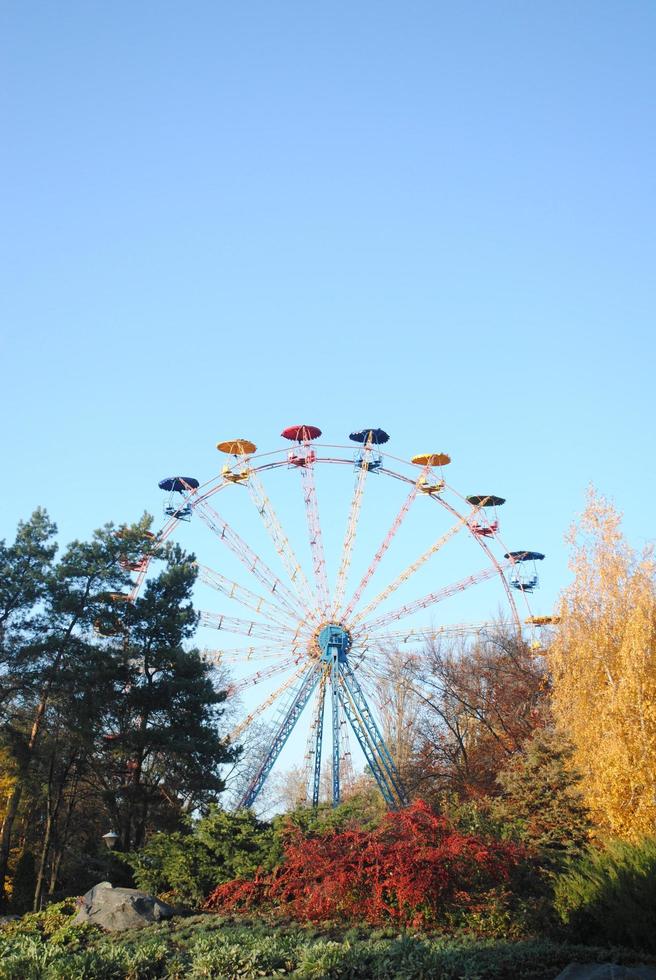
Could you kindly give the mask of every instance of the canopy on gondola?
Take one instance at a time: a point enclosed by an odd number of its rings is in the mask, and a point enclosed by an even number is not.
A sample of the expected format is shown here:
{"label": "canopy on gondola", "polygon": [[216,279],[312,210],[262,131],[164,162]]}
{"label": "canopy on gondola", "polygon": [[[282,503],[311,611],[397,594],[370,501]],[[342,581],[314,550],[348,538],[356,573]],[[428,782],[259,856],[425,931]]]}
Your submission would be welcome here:
{"label": "canopy on gondola", "polygon": [[322,432],[317,426],[307,425],[293,425],[286,428],[281,432],[281,436],[291,441],[302,443],[308,442],[321,436]]}
{"label": "canopy on gondola", "polygon": [[[535,566],[535,562],[544,559],[544,554],[538,552],[525,550],[506,553],[504,557],[511,560],[513,564],[512,570],[510,576],[510,585],[514,588],[525,593],[531,593],[538,586],[539,581]],[[529,563],[527,569],[522,563]]]}
{"label": "canopy on gondola", "polygon": [[389,442],[389,435],[383,430],[379,428],[369,428],[350,433],[349,438],[353,441],[360,443],[370,443],[376,445],[380,445]]}
{"label": "canopy on gondola", "polygon": [[489,494],[487,495],[472,495],[466,497],[467,502],[476,507],[495,507],[503,505],[505,502],[505,498]]}
{"label": "canopy on gondola", "polygon": [[199,481],[192,477],[171,477],[162,479],[158,484],[159,488],[165,491],[172,492],[178,492],[182,493],[187,492],[189,488],[194,489],[199,488]]}
{"label": "canopy on gondola", "polygon": [[429,454],[419,454],[412,457],[411,462],[418,465],[425,466],[443,466],[448,465],[451,461],[451,457],[445,453],[431,453]]}
{"label": "canopy on gondola", "polygon": [[253,454],[257,448],[254,443],[246,439],[234,439],[221,442],[216,445],[217,450],[223,453],[236,456],[249,455]]}

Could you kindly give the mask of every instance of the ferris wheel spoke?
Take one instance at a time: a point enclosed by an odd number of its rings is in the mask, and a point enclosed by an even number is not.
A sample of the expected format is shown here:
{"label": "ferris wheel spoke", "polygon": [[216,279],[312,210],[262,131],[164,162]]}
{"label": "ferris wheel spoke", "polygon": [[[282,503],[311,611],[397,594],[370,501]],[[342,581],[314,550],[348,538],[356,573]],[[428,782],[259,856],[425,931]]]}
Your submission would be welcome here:
{"label": "ferris wheel spoke", "polygon": [[322,667],[315,662],[309,668],[305,667],[299,684],[296,689],[290,702],[281,714],[281,718],[276,728],[269,744],[261,755],[254,773],[246,789],[240,797],[239,806],[250,807],[258,796],[266,780],[290,735],[319,682],[322,672]]}
{"label": "ferris wheel spoke", "polygon": [[277,624],[269,626],[265,623],[226,616],[220,613],[200,611],[200,623],[214,629],[245,636],[266,639],[279,638],[282,632],[289,643],[303,639],[303,623],[295,630],[290,627],[284,627]]}
{"label": "ferris wheel spoke", "polygon": [[260,660],[267,660],[277,658],[291,650],[293,654],[299,652],[302,648],[301,643],[290,645],[289,641],[281,641],[275,644],[244,646],[202,651],[202,657],[206,662],[218,665],[230,663],[247,663],[255,659]]}
{"label": "ferris wheel spoke", "polygon": [[259,581],[264,585],[271,594],[275,595],[279,603],[295,618],[302,618],[297,599],[261,558],[256,554],[238,534],[204,498],[199,498],[193,507],[205,523],[254,576]]}
{"label": "ferris wheel spoke", "polygon": [[[266,668],[262,668],[239,680],[227,686],[227,692],[229,696],[236,696],[251,687],[255,686],[263,681],[282,673],[294,667],[298,667],[300,660],[304,659],[302,654],[297,654],[280,661]],[[303,666],[307,666],[307,661]]]}
{"label": "ferris wheel spoke", "polygon": [[308,671],[308,664],[303,664],[275,690],[270,694],[259,704],[240,722],[233,729],[229,735],[229,740],[233,743],[253,722],[256,718],[262,714],[278,700],[302,675]]}
{"label": "ferris wheel spoke", "polygon": [[[291,614],[278,605],[231,580],[211,568],[197,563],[200,581],[244,606],[267,617],[283,626],[289,626],[288,622],[280,617],[291,618]],[[294,620],[298,622],[298,616],[293,616]]]}
{"label": "ferris wheel spoke", "polygon": [[293,585],[299,601],[308,611],[308,618],[317,617],[313,608],[316,602],[316,596],[281,524],[261,481],[254,470],[250,470],[247,484],[251,498],[256,508]]}
{"label": "ferris wheel spoke", "polygon": [[418,494],[419,484],[415,483],[399,511],[367,570],[363,576],[343,614],[343,618],[347,619],[359,601],[368,583],[372,577],[409,511],[412,504]]}
{"label": "ferris wheel spoke", "polygon": [[391,595],[403,584],[407,581],[435,554],[442,549],[446,543],[465,527],[467,527],[472,515],[470,514],[465,517],[461,517],[450,529],[433,543],[425,552],[403,571],[359,613],[352,620],[353,625],[363,621],[371,612]]}
{"label": "ferris wheel spoke", "polygon": [[435,592],[431,593],[368,622],[361,633],[357,631],[353,634],[359,642],[361,635],[376,632],[391,623],[395,622],[420,610],[425,609],[469,588],[476,584],[483,582],[497,575],[499,570],[493,565]]}
{"label": "ferris wheel spoke", "polygon": [[309,463],[301,468],[300,466],[307,525],[317,594],[321,613],[325,615],[328,611],[330,600],[322,532],[319,514],[313,463]]}
{"label": "ferris wheel spoke", "polygon": [[373,635],[370,639],[369,634],[359,635],[357,642],[357,649],[359,654],[373,655],[383,658],[394,652],[396,646],[414,642],[427,642],[444,638],[450,638],[476,636],[485,636],[499,626],[493,621],[474,624],[453,624],[436,627],[422,627],[385,632],[382,636]]}
{"label": "ferris wheel spoke", "polygon": [[332,617],[336,616],[344,598],[348,573],[351,561],[352,550],[354,544],[367,474],[369,469],[366,456],[367,452],[372,453],[367,447],[364,451],[365,455],[359,468],[357,480],[355,484],[342,551],[342,556],[337,577],[332,609]]}

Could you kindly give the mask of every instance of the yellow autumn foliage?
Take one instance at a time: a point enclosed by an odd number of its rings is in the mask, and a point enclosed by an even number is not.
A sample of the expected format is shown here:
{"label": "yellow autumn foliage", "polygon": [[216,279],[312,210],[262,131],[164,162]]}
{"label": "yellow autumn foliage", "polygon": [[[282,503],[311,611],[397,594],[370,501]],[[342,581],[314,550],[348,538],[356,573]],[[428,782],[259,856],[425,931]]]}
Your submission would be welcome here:
{"label": "yellow autumn foliage", "polygon": [[558,723],[572,739],[575,749],[573,762],[584,778],[580,789],[601,832],[629,840],[656,833],[656,611],[655,564],[650,554],[637,555],[626,542],[621,529],[621,517],[609,502],[591,490],[583,514],[567,535],[572,549],[570,565],[575,579],[562,595],[559,612],[561,619],[548,655],[552,681],[553,712]]}
{"label": "yellow autumn foliage", "polygon": [[6,750],[0,748],[0,827],[2,824],[6,810],[7,802],[15,783],[15,773],[14,766]]}

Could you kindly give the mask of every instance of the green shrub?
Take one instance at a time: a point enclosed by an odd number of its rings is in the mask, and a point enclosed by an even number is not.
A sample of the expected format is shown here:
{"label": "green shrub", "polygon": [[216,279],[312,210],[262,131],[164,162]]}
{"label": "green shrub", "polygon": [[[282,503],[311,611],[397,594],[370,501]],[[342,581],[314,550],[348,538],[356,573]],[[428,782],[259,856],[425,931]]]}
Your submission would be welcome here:
{"label": "green shrub", "polygon": [[199,906],[215,884],[236,877],[252,875],[259,866],[269,864],[273,843],[273,833],[270,825],[260,821],[248,810],[230,814],[213,806],[208,815],[192,825],[187,833],[156,834],[141,851],[124,855],[123,860],[131,867],[137,887],[159,895],[165,895],[168,901],[194,907]]}
{"label": "green shrub", "polygon": [[573,859],[585,853],[592,825],[579,788],[580,778],[572,769],[572,747],[565,737],[549,728],[537,731],[525,744],[522,751],[513,756],[504,770],[499,773],[497,780],[504,794],[491,802],[491,810],[496,819],[513,827],[513,836],[528,846],[538,855],[541,864],[546,870],[557,871],[569,859]]}
{"label": "green shrub", "polygon": [[656,953],[656,839],[650,838],[634,845],[617,841],[612,843],[603,851],[590,851],[570,867],[557,881],[555,889],[555,908],[570,934],[584,941],[619,944]]}
{"label": "green shrub", "polygon": [[305,834],[322,834],[332,831],[339,832],[355,827],[365,830],[373,830],[380,824],[386,813],[386,808],[383,800],[377,790],[373,789],[369,792],[365,792],[352,796],[335,807],[327,803],[321,804],[316,808],[305,805],[273,818],[274,839],[284,841],[291,827],[297,828]]}
{"label": "green shrub", "polygon": [[7,936],[19,935],[50,938],[70,928],[73,918],[77,911],[77,899],[69,898],[61,902],[52,904],[39,912],[25,914],[20,919],[7,923],[2,929],[0,935]]}
{"label": "green shrub", "polygon": [[269,936],[253,936],[245,932],[236,935],[231,931],[226,937],[219,934],[203,935],[189,946],[191,964],[188,976],[192,978],[210,977],[253,978],[275,975],[286,975],[292,972],[298,960],[301,937],[275,933]]}

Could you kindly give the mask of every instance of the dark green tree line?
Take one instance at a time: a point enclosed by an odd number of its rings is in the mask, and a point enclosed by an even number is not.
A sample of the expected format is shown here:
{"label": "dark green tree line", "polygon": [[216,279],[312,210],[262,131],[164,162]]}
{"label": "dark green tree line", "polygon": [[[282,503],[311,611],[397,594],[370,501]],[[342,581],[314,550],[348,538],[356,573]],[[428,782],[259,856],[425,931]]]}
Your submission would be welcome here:
{"label": "dark green tree line", "polygon": [[[125,850],[141,846],[151,831],[176,828],[183,814],[208,807],[223,789],[219,767],[232,757],[219,728],[225,694],[215,689],[209,668],[196,651],[188,648],[198,622],[190,598],[196,575],[195,561],[175,545],[158,546],[150,532],[150,517],[118,530],[110,524],[95,532],[90,541],[73,541],[58,558],[55,526],[41,509],[19,525],[14,544],[0,543],[0,767],[4,767],[5,798],[0,800],[0,901],[7,904],[7,881],[22,854],[32,853],[35,861],[34,902],[38,908],[45,894],[55,894],[70,870],[88,865],[102,832],[113,825]],[[153,556],[150,575],[141,596],[133,604],[124,600],[131,587],[131,572],[146,556]]]}

